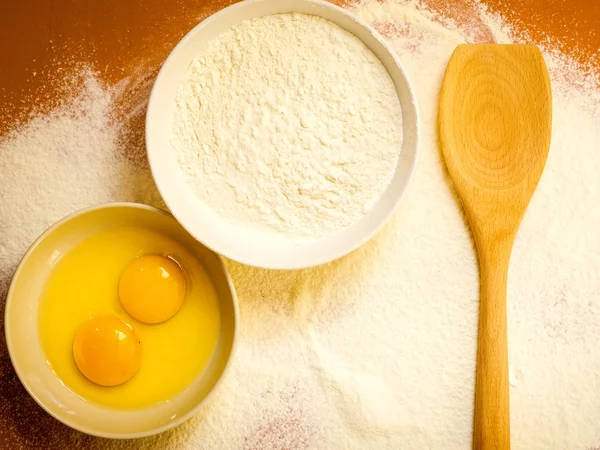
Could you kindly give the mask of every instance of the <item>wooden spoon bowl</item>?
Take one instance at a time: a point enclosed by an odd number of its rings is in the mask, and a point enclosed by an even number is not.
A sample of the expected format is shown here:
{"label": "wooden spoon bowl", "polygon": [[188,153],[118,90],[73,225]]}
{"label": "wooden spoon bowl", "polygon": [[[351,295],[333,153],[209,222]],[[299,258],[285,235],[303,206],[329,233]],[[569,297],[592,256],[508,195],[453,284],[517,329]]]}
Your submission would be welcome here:
{"label": "wooden spoon bowl", "polygon": [[445,75],[440,96],[439,115],[440,142],[448,170],[464,207],[477,249],[481,280],[473,446],[477,449],[510,449],[510,435],[506,307],[506,290],[509,259],[516,232],[544,168],[550,144],[551,126],[551,92],[549,76],[542,56],[537,47],[530,45],[511,45],[480,44],[458,46],[450,59]]}

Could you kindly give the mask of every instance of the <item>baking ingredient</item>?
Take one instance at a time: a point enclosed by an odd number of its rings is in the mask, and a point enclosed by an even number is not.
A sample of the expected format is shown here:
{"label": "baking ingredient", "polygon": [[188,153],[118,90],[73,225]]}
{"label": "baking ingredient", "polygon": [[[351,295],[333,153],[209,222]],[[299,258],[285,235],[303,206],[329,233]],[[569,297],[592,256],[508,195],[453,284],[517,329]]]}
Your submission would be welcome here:
{"label": "baking ingredient", "polygon": [[295,239],[312,239],[332,233],[357,221],[371,208],[389,184],[396,166],[402,140],[402,125],[400,105],[394,85],[384,66],[359,39],[331,22],[316,16],[294,13],[268,16],[244,21],[220,35],[201,49],[197,59],[190,67],[178,91],[174,111],[171,140],[188,183],[202,201],[223,217],[246,229],[250,228]]}
{"label": "baking ingredient", "polygon": [[131,326],[114,316],[91,318],[78,329],[73,344],[73,357],[78,368],[87,379],[101,386],[114,386],[124,383],[134,376],[139,369],[141,356],[141,343]]}
{"label": "baking ingredient", "polygon": [[149,324],[154,324],[166,321],[176,314],[182,306],[185,299],[186,289],[185,277],[179,265],[173,259],[158,255],[144,255],[135,259],[127,265],[119,280],[119,298],[125,310],[136,320]]}
{"label": "baking ingredient", "polygon": [[136,156],[144,150],[140,143],[123,142],[128,133],[110,112],[123,90],[123,85],[108,89],[89,69],[84,69],[76,78],[64,80],[79,87],[57,108],[47,115],[34,117],[24,126],[1,138],[0,143],[0,193],[0,227],[2,231],[0,245],[2,279],[6,280],[33,239],[41,234],[48,226],[74,211],[97,204],[116,201],[144,203],[159,207],[164,207],[145,160]]}
{"label": "baking ingredient", "polygon": [[[40,341],[48,362],[55,373],[68,388],[86,400],[110,407],[125,409],[143,408],[165,402],[173,398],[190,385],[209,363],[218,340],[220,326],[218,301],[211,280],[195,257],[177,242],[163,235],[142,228],[118,227],[92,235],[61,255],[43,289],[39,313]],[[173,255],[182,266],[190,282],[185,301],[179,312],[166,322],[158,324],[147,324],[137,321],[124,310],[118,296],[119,277],[136,256],[145,254],[162,255]],[[115,344],[110,330],[115,330],[125,338]],[[140,346],[136,348],[134,335],[139,338]],[[130,334],[125,323],[134,329]],[[107,353],[116,349],[118,354]]]}
{"label": "baking ingredient", "polygon": [[[445,175],[437,140],[437,97],[448,58],[459,43],[494,40],[501,43],[530,39],[512,33],[508,22],[474,6],[462,11],[467,20],[456,24],[413,0],[367,1],[351,10],[380,31],[397,52],[415,88],[421,115],[420,153],[415,175],[394,217],[371,241],[349,256],[322,267],[299,271],[267,271],[226,262],[239,297],[240,327],[230,371],[205,407],[185,425],[153,438],[131,441],[90,440],[47,417],[25,394],[5,358],[0,368],[9,388],[1,389],[3,417],[14,438],[23,439],[22,424],[27,424],[27,437],[38,435],[38,447],[46,447],[50,438],[59,446],[123,449],[312,449],[347,448],[466,449],[471,441],[479,285],[475,255],[467,226]],[[549,42],[543,49],[552,80],[554,117],[552,142],[547,165],[515,241],[508,286],[509,372],[511,403],[511,438],[513,450],[592,449],[600,447],[600,397],[594,394],[600,384],[600,234],[600,213],[597,207],[600,196],[600,128],[599,72],[588,74]],[[124,145],[119,139],[123,124],[115,118],[121,91],[103,86],[94,75],[84,71],[85,86],[47,116],[36,117],[0,141],[0,294],[5,297],[11,275],[26,247],[51,223],[79,208],[104,201],[138,201],[158,205],[160,200],[143,159],[137,157],[144,135]]]}

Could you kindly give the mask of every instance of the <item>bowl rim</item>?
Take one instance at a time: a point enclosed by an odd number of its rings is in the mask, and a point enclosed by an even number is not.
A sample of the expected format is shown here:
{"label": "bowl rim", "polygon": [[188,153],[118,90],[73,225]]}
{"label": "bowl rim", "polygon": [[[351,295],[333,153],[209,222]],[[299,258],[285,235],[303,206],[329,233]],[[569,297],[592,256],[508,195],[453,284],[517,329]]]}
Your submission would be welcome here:
{"label": "bowl rim", "polygon": [[[134,433],[119,433],[99,432],[95,430],[70,423],[68,419],[60,416],[52,410],[41,400],[24,379],[14,357],[10,335],[11,324],[9,317],[12,301],[12,293],[20,274],[31,255],[39,245],[50,233],[71,220],[82,215],[95,211],[113,208],[128,208],[145,210],[171,218],[179,223],[172,214],[159,208],[143,204],[131,202],[111,202],[84,208],[71,213],[54,223],[35,239],[21,258],[13,275],[6,297],[4,318],[5,338],[8,352],[12,366],[21,384],[38,405],[51,416],[68,427],[86,434],[98,437],[114,439],[133,439],[151,436],[162,433],[179,425],[186,421],[198,412],[201,407],[211,398],[229,372],[237,348],[239,321],[239,307],[237,295],[230,275],[226,268],[220,255],[209,249],[214,255],[224,275],[231,294],[233,306],[233,330],[231,350],[224,367],[214,386],[202,400],[189,411],[163,426],[145,431]],[[181,227],[188,233],[187,229]]]}
{"label": "bowl rim", "polygon": [[[209,16],[193,27],[176,45],[163,63],[152,87],[148,103],[145,124],[145,133],[146,151],[153,178],[162,198],[174,216],[191,235],[209,249],[227,258],[252,267],[279,270],[295,270],[313,267],[339,259],[357,249],[373,237],[388,221],[397,209],[414,175],[418,160],[419,150],[419,142],[421,130],[419,109],[416,94],[409,77],[398,56],[389,43],[370,25],[353,14],[338,6],[322,0],[293,0],[330,10],[351,20],[368,31],[372,37],[382,45],[397,67],[406,86],[415,122],[412,150],[413,156],[409,163],[404,181],[404,186],[391,205],[378,221],[370,230],[354,240],[347,239],[346,244],[335,250],[311,254],[311,258],[305,257],[297,263],[280,263],[276,265],[261,256],[261,252],[255,252],[253,257],[241,256],[215,240],[208,242],[187,219],[182,221],[182,215],[178,213],[179,206],[166,193],[166,189],[163,184],[164,172],[152,155],[166,150],[153,143],[149,133],[154,121],[154,104],[160,88],[166,81],[165,75],[166,69],[174,59],[183,46],[197,33],[221,15],[228,14],[239,8],[248,8],[253,4],[274,2],[279,0],[244,0],[226,7]],[[364,43],[364,41],[349,30],[348,32]],[[398,154],[401,155],[403,144]],[[333,235],[322,238],[329,239]]]}

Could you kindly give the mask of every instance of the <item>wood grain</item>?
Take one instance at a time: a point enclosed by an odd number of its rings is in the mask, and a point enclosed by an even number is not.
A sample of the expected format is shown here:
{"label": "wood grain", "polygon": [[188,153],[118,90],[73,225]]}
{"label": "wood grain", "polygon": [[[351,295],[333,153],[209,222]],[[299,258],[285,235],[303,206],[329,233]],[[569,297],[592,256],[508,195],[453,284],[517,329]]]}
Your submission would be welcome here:
{"label": "wood grain", "polygon": [[550,144],[551,124],[551,93],[549,76],[541,53],[534,45],[481,45],[460,45],[454,52],[447,67],[440,96],[439,117],[440,142],[448,170],[463,204],[472,231],[478,254],[480,273],[480,301],[473,448],[478,449],[510,449],[510,435],[506,301],[507,276],[511,250],[518,227],[544,168]]}

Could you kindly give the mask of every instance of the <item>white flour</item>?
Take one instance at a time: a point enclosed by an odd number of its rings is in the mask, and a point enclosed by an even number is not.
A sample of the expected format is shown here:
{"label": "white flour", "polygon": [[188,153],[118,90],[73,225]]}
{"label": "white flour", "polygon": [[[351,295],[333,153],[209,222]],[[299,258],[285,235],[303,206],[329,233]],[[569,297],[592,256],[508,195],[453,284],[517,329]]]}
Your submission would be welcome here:
{"label": "white flour", "polygon": [[350,225],[367,212],[389,184],[396,166],[401,144],[401,109],[393,83],[383,65],[359,39],[330,22],[319,17],[300,14],[282,14],[244,21],[209,43],[189,69],[185,80],[179,88],[173,122],[172,142],[177,151],[180,164],[196,194],[222,216],[244,227],[252,226],[298,238],[319,237]]}
{"label": "white flour", "polygon": [[[465,32],[412,1],[388,0],[369,2],[353,10],[384,33],[399,54],[416,89],[422,117],[422,137],[418,167],[407,194],[392,220],[375,238],[353,254],[326,266],[302,271],[265,271],[227,262],[239,296],[241,317],[238,350],[229,375],[207,406],[188,423],[164,435],[136,441],[94,441],[95,448],[136,449],[466,449],[471,445],[478,291],[476,260],[466,225],[443,168],[436,136],[437,96],[447,60],[456,45],[473,40],[477,30]],[[514,450],[591,450],[600,447],[600,345],[600,212],[597,207],[600,196],[600,90],[560,53],[545,51],[553,82],[554,112],[552,144],[547,165],[518,235],[509,272],[508,303],[512,441]],[[0,143],[0,296],[4,295],[9,274],[30,242],[53,221],[81,206],[111,200],[158,201],[146,167],[127,161],[117,139],[119,129],[110,118],[110,96],[91,78],[79,100],[28,124]],[[480,17],[498,42],[511,42],[502,19],[480,12]],[[79,448],[80,434],[72,433],[71,448]]]}
{"label": "white flour", "polygon": [[0,144],[0,282],[6,278],[32,241],[50,225],[67,215],[79,209],[105,202],[128,201],[147,203],[159,206],[163,204],[146,167],[124,157],[124,150],[120,144],[121,128],[112,121],[111,113],[114,98],[119,94],[119,88],[108,90],[98,82],[91,72],[83,72],[84,84],[81,91],[47,116],[36,117],[20,129],[2,138]]}

